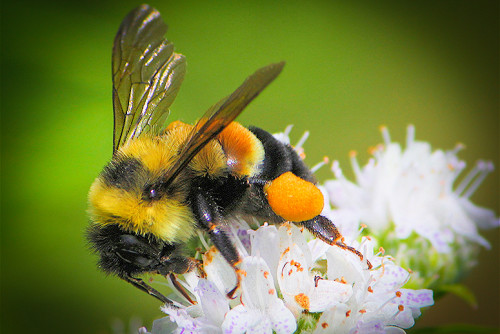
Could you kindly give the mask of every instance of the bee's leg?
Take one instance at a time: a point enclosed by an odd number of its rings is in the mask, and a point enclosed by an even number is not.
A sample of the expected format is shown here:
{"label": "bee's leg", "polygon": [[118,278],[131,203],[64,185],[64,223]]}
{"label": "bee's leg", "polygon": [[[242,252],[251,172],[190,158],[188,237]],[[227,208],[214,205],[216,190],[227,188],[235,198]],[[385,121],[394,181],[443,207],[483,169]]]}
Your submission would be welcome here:
{"label": "bee's leg", "polygon": [[[196,304],[189,295],[182,285],[177,281],[176,274],[184,274],[191,271],[196,268],[199,270],[201,269],[201,261],[192,258],[180,256],[175,256],[171,257],[168,253],[159,259],[161,263],[156,269],[157,273],[169,278],[173,285],[189,303]],[[201,273],[202,277],[204,274],[202,271]]]}
{"label": "bee's leg", "polygon": [[194,304],[192,305],[197,304],[197,302],[192,300],[192,299],[187,292],[183,286],[178,282],[175,274],[171,273],[168,276],[173,285],[189,303]]}
{"label": "bee's leg", "polygon": [[[335,226],[332,221],[327,218],[319,215],[314,218],[306,221],[295,223],[303,226],[306,228],[317,237],[323,241],[331,245],[335,245],[343,249],[345,249],[357,255],[363,262],[364,256],[360,252],[352,247],[345,245],[343,241],[343,237]],[[371,263],[366,259],[367,263],[369,269],[373,268],[372,267]]]}
{"label": "bee's leg", "polygon": [[209,235],[210,239],[227,262],[232,266],[236,273],[237,279],[237,285],[227,294],[229,298],[232,298],[240,284],[240,272],[237,266],[241,261],[237,250],[226,233],[223,230],[220,225],[222,223],[223,219],[215,202],[210,195],[205,192],[200,188],[199,191],[192,196],[192,204],[193,211],[200,227],[206,231]]}
{"label": "bee's leg", "polygon": [[132,276],[127,274],[122,277],[122,278],[126,281],[130,283],[137,288],[153,296],[159,300],[163,303],[169,305],[167,306],[177,308],[172,302],[172,301],[153,288],[147,284],[141,279],[132,277]]}

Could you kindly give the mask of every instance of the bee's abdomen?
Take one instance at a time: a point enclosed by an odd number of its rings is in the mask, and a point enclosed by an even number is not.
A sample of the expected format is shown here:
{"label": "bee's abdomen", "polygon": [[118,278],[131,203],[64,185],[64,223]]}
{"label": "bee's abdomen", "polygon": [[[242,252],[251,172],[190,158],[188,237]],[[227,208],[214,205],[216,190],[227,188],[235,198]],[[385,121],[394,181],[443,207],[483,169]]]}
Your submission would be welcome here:
{"label": "bee's abdomen", "polygon": [[262,164],[260,173],[258,175],[259,178],[266,181],[271,181],[275,179],[279,176],[287,172],[291,172],[297,176],[309,182],[315,183],[315,179],[311,171],[297,154],[291,146],[283,143],[277,139],[270,133],[257,127],[249,127],[249,130],[257,137],[264,147],[265,156]]}

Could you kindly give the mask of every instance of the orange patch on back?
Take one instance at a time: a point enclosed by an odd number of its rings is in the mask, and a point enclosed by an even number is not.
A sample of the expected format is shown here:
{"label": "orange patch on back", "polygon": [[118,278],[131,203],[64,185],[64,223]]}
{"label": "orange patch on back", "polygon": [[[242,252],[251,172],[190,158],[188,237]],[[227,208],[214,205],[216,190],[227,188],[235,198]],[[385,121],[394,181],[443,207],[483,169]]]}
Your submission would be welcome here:
{"label": "orange patch on back", "polygon": [[254,134],[249,130],[236,122],[232,122],[217,136],[227,157],[227,164],[230,170],[234,173],[241,176],[251,176],[257,174],[259,165],[264,158],[264,150],[262,144]]}
{"label": "orange patch on back", "polygon": [[185,127],[183,126],[193,127],[179,120],[176,121],[174,121],[167,126],[164,131],[166,132],[170,131],[175,128],[181,126]]}
{"label": "orange patch on back", "polygon": [[274,212],[288,221],[297,222],[305,221],[313,218],[320,214],[323,209],[324,203],[324,199],[320,190],[312,183],[304,180],[290,172],[281,175],[273,181],[264,187],[268,202]]}

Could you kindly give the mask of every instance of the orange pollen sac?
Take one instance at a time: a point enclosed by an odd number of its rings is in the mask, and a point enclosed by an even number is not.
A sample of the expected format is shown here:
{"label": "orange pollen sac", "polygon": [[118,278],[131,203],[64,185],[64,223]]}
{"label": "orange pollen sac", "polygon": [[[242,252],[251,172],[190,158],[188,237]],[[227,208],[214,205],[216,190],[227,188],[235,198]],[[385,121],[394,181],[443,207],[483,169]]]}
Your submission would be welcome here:
{"label": "orange pollen sac", "polygon": [[397,297],[401,297],[402,295],[403,294],[399,291],[396,291],[396,295]]}
{"label": "orange pollen sac", "polygon": [[346,313],[346,317],[349,317],[351,312],[351,310],[348,310]]}
{"label": "orange pollen sac", "polygon": [[399,306],[398,304],[398,310],[402,312],[404,310],[404,306],[400,304]]}
{"label": "orange pollen sac", "polygon": [[310,301],[308,296],[302,293],[300,293],[294,297],[295,301],[304,309],[309,310],[310,306]]}
{"label": "orange pollen sac", "polygon": [[365,309],[363,309],[359,310],[360,313],[363,314],[367,312]]}
{"label": "orange pollen sac", "polygon": [[320,190],[312,183],[302,179],[290,172],[286,172],[271,182],[267,184],[264,188],[269,204],[275,213],[288,221],[299,222],[310,220],[320,214],[323,209],[324,203],[324,199]]}
{"label": "orange pollen sac", "polygon": [[325,322],[321,324],[322,328],[326,329],[328,327],[328,323]]}
{"label": "orange pollen sac", "polygon": [[[368,286],[368,291],[371,293],[373,293],[373,290],[371,286]],[[396,294],[397,294],[397,293],[396,292]]]}
{"label": "orange pollen sac", "polygon": [[272,295],[275,293],[275,290],[273,289],[269,289],[268,292],[271,296]]}
{"label": "orange pollen sac", "polygon": [[269,274],[269,272],[265,271],[264,270],[264,274],[263,274],[266,279],[268,278]]}

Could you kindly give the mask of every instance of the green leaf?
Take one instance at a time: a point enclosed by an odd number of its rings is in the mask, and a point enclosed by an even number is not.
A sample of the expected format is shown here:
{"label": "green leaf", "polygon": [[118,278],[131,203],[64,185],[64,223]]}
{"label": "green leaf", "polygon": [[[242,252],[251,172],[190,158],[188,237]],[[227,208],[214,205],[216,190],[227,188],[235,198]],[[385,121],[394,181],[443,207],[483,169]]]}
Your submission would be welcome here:
{"label": "green leaf", "polygon": [[440,285],[437,292],[440,293],[440,292],[451,293],[459,297],[468,303],[471,307],[476,308],[477,306],[477,301],[473,293],[469,288],[462,284],[450,284],[448,285]]}

